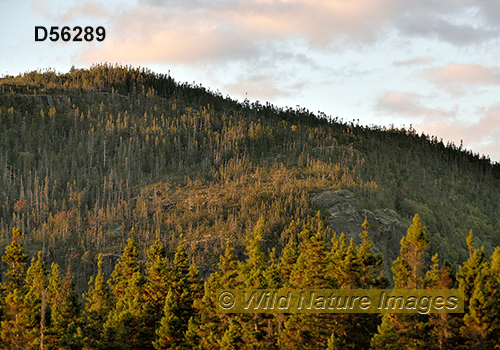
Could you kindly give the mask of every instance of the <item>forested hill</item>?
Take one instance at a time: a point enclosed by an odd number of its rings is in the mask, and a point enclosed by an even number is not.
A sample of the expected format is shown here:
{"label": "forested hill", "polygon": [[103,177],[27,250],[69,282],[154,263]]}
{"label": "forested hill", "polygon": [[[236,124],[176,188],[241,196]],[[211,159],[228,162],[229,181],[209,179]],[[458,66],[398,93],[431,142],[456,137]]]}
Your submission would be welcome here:
{"label": "forested hill", "polygon": [[[289,239],[289,225],[293,221],[300,226],[319,212],[328,224],[330,212],[310,198],[325,191],[352,193],[360,213],[389,209],[395,220],[408,227],[415,213],[419,213],[430,240],[428,259],[436,252],[455,267],[469,257],[465,238],[472,229],[478,247],[483,244],[488,255],[500,244],[500,165],[435,137],[419,135],[412,129],[366,127],[303,109],[281,109],[267,103],[238,102],[201,86],[177,83],[173,78],[144,69],[103,64],[62,74],[47,70],[0,78],[0,251],[11,242],[13,227],[21,228],[23,243],[29,257],[34,257],[41,250],[46,261],[55,261],[65,268],[70,264],[79,288],[84,289],[90,275],[95,274],[97,254],[104,253],[105,272],[108,276],[130,237],[138,243],[140,261],[145,261],[147,251],[156,239],[165,245],[170,258],[181,241],[188,245],[190,253],[204,276],[214,270],[228,238],[232,240],[239,258],[244,259],[245,237],[253,230],[260,217],[264,217],[263,242],[266,252],[274,247],[279,256]],[[394,255],[400,251],[398,247],[389,247]],[[361,221],[353,224],[362,232]]]}

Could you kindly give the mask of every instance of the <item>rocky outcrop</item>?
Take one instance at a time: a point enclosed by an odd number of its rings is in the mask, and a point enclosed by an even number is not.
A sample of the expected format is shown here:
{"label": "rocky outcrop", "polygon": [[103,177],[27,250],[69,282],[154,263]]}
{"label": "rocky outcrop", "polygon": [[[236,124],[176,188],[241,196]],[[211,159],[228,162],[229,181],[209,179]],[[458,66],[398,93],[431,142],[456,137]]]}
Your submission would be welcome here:
{"label": "rocky outcrop", "polygon": [[320,208],[327,216],[326,222],[338,235],[343,232],[349,242],[352,237],[357,245],[362,241],[359,235],[363,230],[362,224],[366,216],[370,225],[369,234],[373,244],[373,251],[376,253],[382,253],[384,258],[384,271],[387,276],[391,276],[391,270],[393,261],[399,256],[400,242],[401,238],[406,234],[407,227],[398,220],[396,211],[388,209],[381,209],[372,211],[358,208],[354,194],[347,190],[326,190],[311,197],[313,203]]}
{"label": "rocky outcrop", "polygon": [[19,94],[18,97],[24,98],[30,101],[31,103],[38,104],[45,107],[53,107],[57,105],[59,105],[65,102],[68,102],[68,96],[63,96],[65,95],[60,96],[42,95],[27,95]]}

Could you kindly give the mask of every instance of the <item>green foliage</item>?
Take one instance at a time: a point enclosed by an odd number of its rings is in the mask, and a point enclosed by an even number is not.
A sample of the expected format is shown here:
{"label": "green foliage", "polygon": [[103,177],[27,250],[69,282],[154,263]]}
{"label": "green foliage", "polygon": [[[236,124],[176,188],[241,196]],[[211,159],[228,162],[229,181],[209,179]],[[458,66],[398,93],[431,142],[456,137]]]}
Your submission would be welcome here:
{"label": "green foliage", "polygon": [[161,320],[160,326],[156,331],[155,341],[153,343],[155,349],[160,350],[165,350],[169,349],[174,350],[179,350],[183,349],[183,333],[179,331],[184,325],[177,315],[179,313],[178,306],[178,301],[175,294],[171,291],[169,291],[165,301],[164,314]]}
{"label": "green foliage", "polygon": [[2,256],[2,261],[8,265],[8,270],[5,276],[6,282],[3,283],[2,287],[7,293],[12,290],[19,289],[22,285],[22,280],[24,276],[24,266],[27,261],[27,256],[24,251],[23,245],[21,242],[21,234],[20,229],[12,228],[12,241],[10,245],[6,246],[5,251],[5,255]]}
{"label": "green foliage", "polygon": [[125,294],[125,290],[129,284],[130,277],[134,275],[137,272],[139,272],[139,266],[137,262],[138,254],[138,249],[137,245],[134,240],[130,238],[127,243],[127,245],[112,274],[112,278],[108,282],[112,289],[114,295],[118,300],[122,298]]}
{"label": "green foliage", "polygon": [[[427,135],[417,135],[414,129],[364,127],[302,109],[282,109],[266,104],[233,101],[199,86],[177,83],[170,76],[128,66],[100,64],[62,74],[49,70],[0,79],[0,225],[0,247],[5,247],[5,277],[0,297],[1,347],[12,349],[28,347],[64,348],[113,349],[153,348],[153,342],[162,348],[245,349],[345,348],[352,349],[389,346],[409,348],[412,335],[418,347],[457,348],[461,346],[492,348],[498,335],[496,294],[500,216],[500,165]],[[387,288],[388,280],[382,274],[382,258],[372,252],[368,219],[362,225],[364,230],[357,241],[331,231],[316,213],[309,196],[325,189],[350,189],[362,209],[395,209],[398,219],[410,226],[393,269],[396,287],[449,288],[455,282],[451,268],[440,265],[438,256],[460,266],[456,283],[466,294],[466,316],[389,318],[372,315],[220,315],[215,312],[215,289],[247,287],[292,288]],[[69,275],[62,280],[58,268],[72,267],[76,289],[71,287]],[[38,251],[42,252],[25,273],[25,263]],[[83,313],[77,295],[85,291]]]}
{"label": "green foliage", "polygon": [[89,347],[96,348],[101,341],[101,333],[108,316],[112,309],[113,305],[111,292],[105,281],[104,275],[102,269],[102,254],[100,254],[98,258],[98,273],[94,280],[92,276],[89,282],[88,292],[84,296],[86,302],[85,307],[84,316],[86,321],[85,328],[85,336],[84,343]]}

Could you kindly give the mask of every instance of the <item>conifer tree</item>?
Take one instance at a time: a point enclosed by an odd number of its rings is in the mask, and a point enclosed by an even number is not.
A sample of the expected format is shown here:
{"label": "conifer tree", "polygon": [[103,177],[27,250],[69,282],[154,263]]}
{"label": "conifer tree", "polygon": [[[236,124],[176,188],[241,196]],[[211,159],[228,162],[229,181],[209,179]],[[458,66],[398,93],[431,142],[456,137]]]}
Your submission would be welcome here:
{"label": "conifer tree", "polygon": [[[299,235],[300,242],[299,247],[299,255],[291,273],[290,280],[291,287],[300,289],[313,288],[331,288],[332,284],[328,272],[328,252],[325,240],[326,235],[323,228],[323,224],[318,213],[315,219],[307,223]],[[332,333],[328,322],[324,322],[331,317],[326,314],[296,314],[288,317],[284,324],[283,339],[284,346],[291,349],[309,349],[326,348],[328,339]],[[312,231],[314,228],[316,232]]]}
{"label": "conifer tree", "polygon": [[402,238],[401,243],[400,255],[394,263],[393,269],[395,286],[397,288],[417,288],[423,286],[422,270],[424,266],[424,262],[423,255],[429,244],[429,241],[426,235],[426,231],[425,227],[422,227],[420,218],[418,214],[416,214],[413,219],[413,224],[408,228],[407,235]]}
{"label": "conifer tree", "polygon": [[399,345],[399,334],[395,329],[393,323],[393,316],[390,314],[384,314],[382,317],[382,321],[378,328],[378,332],[373,337],[371,341],[371,350],[403,350],[404,348]]}
{"label": "conifer tree", "polygon": [[[281,277],[283,281],[284,286],[287,287],[290,285],[290,277],[294,266],[297,261],[298,255],[297,250],[297,246],[294,238],[294,234],[292,234],[289,241],[283,250],[281,258]],[[291,228],[294,223],[292,221]]]}
{"label": "conifer tree", "polygon": [[204,285],[204,291],[202,299],[196,305],[200,315],[199,330],[199,334],[201,338],[201,347],[208,350],[219,349],[219,343],[227,327],[229,320],[233,317],[228,314],[217,314],[215,308],[217,300],[216,290],[222,288],[231,289],[236,288],[240,285],[238,267],[238,261],[236,257],[235,252],[230,240],[227,240],[224,255],[220,255],[220,260],[218,265],[219,271],[212,273]]}
{"label": "conifer tree", "polygon": [[[470,314],[470,304],[476,288],[476,281],[481,272],[488,263],[485,257],[484,246],[479,249],[474,247],[474,240],[472,231],[469,231],[466,241],[469,251],[469,259],[460,266],[457,275],[456,274],[459,290],[464,291],[464,307],[465,315]],[[471,334],[465,324],[464,318],[457,319],[453,318],[453,323],[451,329],[452,334],[451,345],[455,344],[461,347],[464,343],[471,342]]]}
{"label": "conifer tree", "polygon": [[196,322],[193,316],[189,319],[188,326],[184,338],[185,348],[187,349],[198,350],[202,349],[200,344],[201,340],[199,335],[198,334],[198,329],[199,327]]}
{"label": "conifer tree", "polygon": [[154,349],[159,350],[184,350],[184,333],[179,330],[183,328],[181,319],[176,315],[179,313],[178,306],[178,301],[175,293],[170,290],[167,295],[164,308],[164,314],[161,320],[160,325],[155,332],[156,336],[153,342]]}
{"label": "conifer tree", "polygon": [[12,241],[10,245],[6,246],[5,251],[5,255],[2,256],[2,261],[8,265],[8,270],[5,276],[5,281],[2,286],[2,288],[7,294],[15,289],[21,289],[24,283],[24,267],[27,262],[27,256],[24,251],[23,245],[21,241],[21,231],[17,228],[12,228]]}
{"label": "conifer tree", "polygon": [[230,319],[227,329],[224,334],[222,338],[219,342],[220,348],[222,350],[236,350],[240,349],[242,345],[241,336],[240,337],[241,331],[241,327],[236,319]]}
{"label": "conifer tree", "polygon": [[500,346],[500,316],[497,311],[500,310],[500,297],[497,295],[500,290],[500,247],[497,247],[493,253],[490,262],[484,263],[475,281],[474,292],[470,300],[469,307],[469,312],[465,314],[464,319],[465,327],[461,330],[467,341],[468,345],[472,348],[489,348],[493,349]]}
{"label": "conifer tree", "polygon": [[193,258],[191,264],[189,268],[187,280],[189,289],[191,294],[190,297],[193,301],[193,305],[199,300],[202,298],[203,294],[203,288],[200,279],[200,273],[195,263],[194,258]]}
{"label": "conifer tree", "polygon": [[133,239],[129,238],[126,246],[122,255],[118,260],[118,262],[111,276],[111,278],[108,282],[113,292],[113,296],[118,300],[122,298],[128,285],[130,279],[135,273],[139,271],[139,266],[137,262],[138,254],[138,248],[136,244]]}
{"label": "conifer tree", "polygon": [[190,282],[191,284],[189,269],[190,271],[190,266],[187,251],[182,241],[178,246],[175,252],[174,261],[172,271],[172,293],[175,294],[175,299],[178,304],[176,310],[176,315],[180,321],[180,328],[177,330],[183,334],[187,329],[189,319],[194,315],[195,311],[193,304],[194,303],[193,296],[194,296],[190,288]]}
{"label": "conifer tree", "polygon": [[[425,280],[423,276],[424,260],[424,253],[429,244],[425,227],[422,227],[420,218],[417,213],[413,219],[412,225],[408,228],[407,235],[401,239],[401,244],[400,255],[394,262],[393,268],[395,288],[405,288],[416,289],[425,287]],[[399,335],[398,344],[405,349],[429,349],[436,340],[431,338],[432,330],[429,321],[429,316],[420,314],[395,314],[390,320],[397,334]],[[392,331],[390,331],[388,339],[392,339]],[[387,327],[391,325],[386,323]],[[373,339],[377,338],[376,334]]]}
{"label": "conifer tree", "polygon": [[101,333],[105,322],[112,308],[112,296],[108,286],[105,281],[102,269],[102,254],[99,254],[98,261],[98,273],[94,280],[91,276],[89,283],[89,287],[88,291],[84,296],[86,301],[84,314],[86,322],[85,327],[85,336],[84,343],[89,347],[93,348],[97,347],[101,340]]}
{"label": "conifer tree", "polygon": [[24,298],[25,293],[24,282],[24,266],[27,261],[27,256],[24,251],[23,245],[21,241],[21,233],[19,229],[12,229],[12,243],[5,248],[5,255],[2,256],[2,261],[8,265],[8,269],[5,275],[5,281],[2,285],[5,297],[0,296],[0,303],[1,307],[0,314],[0,342],[5,349],[23,349],[28,342],[27,331],[28,315]]}
{"label": "conifer tree", "polygon": [[171,286],[171,270],[167,264],[166,257],[166,251],[163,245],[157,241],[156,241],[148,251],[148,258],[146,274],[147,276],[146,288],[148,295],[148,300],[150,301],[151,305],[155,311],[155,318],[158,322],[162,317],[165,298]]}
{"label": "conifer tree", "polygon": [[[274,266],[274,277],[273,270],[269,270],[267,257],[262,248],[263,234],[266,222],[262,216],[258,221],[254,229],[246,239],[246,254],[248,257],[245,263],[240,264],[240,270],[245,288],[256,289],[270,288],[268,281],[274,282],[279,276],[279,266]],[[272,349],[274,345],[274,325],[275,317],[271,314],[243,314],[238,320],[242,332],[241,337],[244,344],[242,349]],[[273,259],[276,260],[274,255]]]}
{"label": "conifer tree", "polygon": [[25,287],[27,291],[25,297],[25,306],[27,314],[26,335],[28,339],[28,343],[32,347],[40,347],[40,343],[43,338],[43,330],[45,326],[45,322],[47,313],[45,295],[47,280],[47,273],[41,252],[39,252],[37,261],[33,258],[30,266],[27,271],[26,276]]}
{"label": "conifer tree", "polygon": [[69,290],[61,306],[55,310],[52,315],[52,333],[58,335],[60,339],[59,339],[58,344],[61,349],[79,349],[83,347],[82,321],[80,317],[81,311],[81,304],[75,289],[74,279],[71,278]]}
{"label": "conifer tree", "polygon": [[154,338],[155,322],[153,309],[146,297],[145,288],[146,279],[139,270],[132,275],[123,296],[117,303],[115,308],[109,317],[112,321],[107,325],[114,327],[117,331],[118,341],[115,345],[126,344],[132,349],[142,348],[143,350],[152,349],[152,342]]}
{"label": "conifer tree", "polygon": [[[383,288],[388,286],[388,281],[382,274],[382,265],[383,261],[381,255],[376,255],[371,251],[372,245],[368,232],[370,226],[366,217],[362,225],[363,230],[360,235],[362,242],[359,246],[355,247],[352,237],[349,246],[346,246],[345,239],[341,236],[341,244],[334,239],[334,245],[338,250],[332,249],[332,253],[330,254],[329,273],[334,281],[334,284],[346,289]],[[335,336],[335,342],[336,346],[345,349],[349,349],[368,348],[372,337],[376,332],[380,321],[378,316],[373,314],[340,314],[336,315],[328,315],[330,322],[332,325],[331,330]]]}

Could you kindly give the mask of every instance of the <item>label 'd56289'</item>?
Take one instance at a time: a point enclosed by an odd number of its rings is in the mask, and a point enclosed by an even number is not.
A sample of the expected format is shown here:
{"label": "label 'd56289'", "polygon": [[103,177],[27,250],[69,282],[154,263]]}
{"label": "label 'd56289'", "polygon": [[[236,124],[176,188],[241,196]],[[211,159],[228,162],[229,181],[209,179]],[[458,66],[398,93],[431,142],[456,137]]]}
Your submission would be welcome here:
{"label": "label 'd56289'", "polygon": [[48,38],[52,41],[57,41],[60,39],[64,41],[71,41],[80,42],[84,40],[88,42],[95,40],[102,42],[106,36],[106,32],[104,27],[100,26],[95,29],[91,26],[87,26],[83,29],[79,26],[75,26],[71,31],[71,28],[67,26],[62,27],[60,31],[58,26],[50,26],[50,33],[47,28],[43,26],[35,26],[35,41],[44,41]]}

